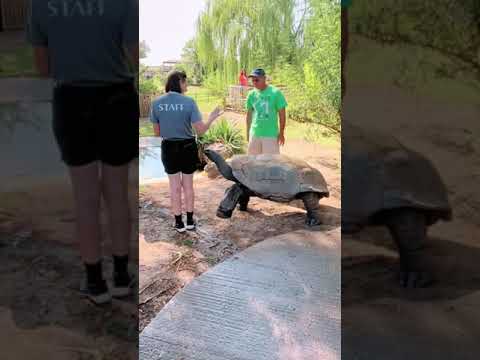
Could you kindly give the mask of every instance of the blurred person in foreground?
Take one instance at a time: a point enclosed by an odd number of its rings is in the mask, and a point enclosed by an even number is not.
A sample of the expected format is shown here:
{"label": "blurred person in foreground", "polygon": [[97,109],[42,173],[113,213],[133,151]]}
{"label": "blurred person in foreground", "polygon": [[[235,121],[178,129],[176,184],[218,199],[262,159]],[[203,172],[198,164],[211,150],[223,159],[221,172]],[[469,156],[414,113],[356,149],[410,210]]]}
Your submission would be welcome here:
{"label": "blurred person in foreground", "polygon": [[[128,197],[128,181],[129,165],[138,155],[138,126],[139,112],[138,95],[135,84],[139,55],[138,32],[138,0],[99,0],[83,1],[51,0],[30,0],[27,36],[34,49],[35,64],[40,76],[53,78],[55,84],[53,98],[53,130],[63,161],[68,167],[74,194],[76,218],[76,235],[86,272],[86,281],[80,290],[96,304],[108,303],[114,297],[130,296],[133,280],[128,270],[131,224]],[[105,201],[112,246],[114,269],[112,286],[108,288],[102,269],[102,248],[100,218],[100,206],[102,196]]]}

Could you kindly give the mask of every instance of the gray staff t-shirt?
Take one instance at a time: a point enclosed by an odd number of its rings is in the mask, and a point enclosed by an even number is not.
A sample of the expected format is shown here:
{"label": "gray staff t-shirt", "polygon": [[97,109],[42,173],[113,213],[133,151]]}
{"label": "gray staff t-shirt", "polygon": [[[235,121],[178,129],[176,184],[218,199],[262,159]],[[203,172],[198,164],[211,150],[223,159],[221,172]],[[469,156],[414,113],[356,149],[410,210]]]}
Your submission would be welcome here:
{"label": "gray staff t-shirt", "polygon": [[47,47],[49,52],[51,74],[55,80],[66,82],[87,82],[91,81],[113,83],[129,81],[135,79],[135,71],[128,59],[127,48],[131,46],[138,46],[138,0],[30,0],[27,27],[27,38],[32,45],[37,46]]}
{"label": "gray staff t-shirt", "polygon": [[202,120],[202,116],[195,101],[191,98],[175,92],[170,92],[154,100],[151,107],[150,118],[151,122],[160,124],[160,134],[163,139],[187,139],[195,137],[192,127],[192,124]]}

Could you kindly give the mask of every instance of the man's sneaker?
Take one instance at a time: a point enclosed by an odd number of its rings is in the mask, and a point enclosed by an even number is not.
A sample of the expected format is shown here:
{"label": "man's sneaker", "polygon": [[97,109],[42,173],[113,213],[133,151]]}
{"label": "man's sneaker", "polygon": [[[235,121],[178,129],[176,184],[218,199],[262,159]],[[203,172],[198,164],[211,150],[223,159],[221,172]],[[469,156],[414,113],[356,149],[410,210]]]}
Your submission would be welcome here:
{"label": "man's sneaker", "polygon": [[108,290],[107,284],[105,280],[97,283],[89,283],[85,280],[81,288],[81,293],[95,304],[100,305],[108,303],[111,301],[111,295]]}
{"label": "man's sneaker", "polygon": [[196,229],[196,222],[193,218],[192,220],[187,219],[187,222],[186,229],[191,231]]}
{"label": "man's sneaker", "polygon": [[174,225],[175,230],[180,233],[182,233],[186,231],[185,225],[184,225],[183,221],[178,222],[176,221]]}
{"label": "man's sneaker", "polygon": [[132,291],[132,287],[134,283],[134,279],[130,276],[128,272],[121,274],[114,274],[113,281],[113,286],[111,290],[111,293],[113,297],[117,298],[126,297],[130,295]]}

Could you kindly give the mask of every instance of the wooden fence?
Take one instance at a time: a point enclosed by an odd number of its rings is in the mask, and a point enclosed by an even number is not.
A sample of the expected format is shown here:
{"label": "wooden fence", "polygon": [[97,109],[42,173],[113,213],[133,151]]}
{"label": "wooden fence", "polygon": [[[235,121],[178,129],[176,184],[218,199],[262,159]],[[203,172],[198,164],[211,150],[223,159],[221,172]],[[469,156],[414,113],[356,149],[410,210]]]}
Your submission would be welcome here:
{"label": "wooden fence", "polygon": [[227,104],[227,108],[236,111],[243,111],[245,107],[245,103],[248,93],[252,88],[250,87],[246,87],[239,85],[229,85],[228,95],[226,103]]}
{"label": "wooden fence", "polygon": [[157,94],[140,94],[139,98],[140,108],[140,117],[143,118],[148,118],[150,115],[150,109],[152,100],[161,95],[161,93]]}
{"label": "wooden fence", "polygon": [[0,0],[2,18],[3,30],[17,30],[24,29],[26,24],[27,10],[27,4],[26,0]]}

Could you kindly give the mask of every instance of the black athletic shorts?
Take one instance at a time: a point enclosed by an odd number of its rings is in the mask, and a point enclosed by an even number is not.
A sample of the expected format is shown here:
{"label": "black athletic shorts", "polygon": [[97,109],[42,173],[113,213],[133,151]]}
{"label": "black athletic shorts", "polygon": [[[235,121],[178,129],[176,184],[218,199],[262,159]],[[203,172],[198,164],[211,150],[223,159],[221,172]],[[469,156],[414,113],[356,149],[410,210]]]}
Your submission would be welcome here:
{"label": "black athletic shorts", "polygon": [[162,150],[161,157],[166,173],[170,175],[176,174],[180,172],[184,174],[192,174],[197,170],[199,163],[198,148],[195,139],[185,139],[177,140],[163,139],[161,148]]}
{"label": "black athletic shorts", "polygon": [[88,164],[95,161],[100,161],[109,165],[116,166],[127,164],[138,156],[138,131],[139,109],[138,94],[132,82],[97,86],[60,85],[54,88],[53,109],[53,128],[55,137],[60,149],[62,159],[68,166],[79,166]]}

